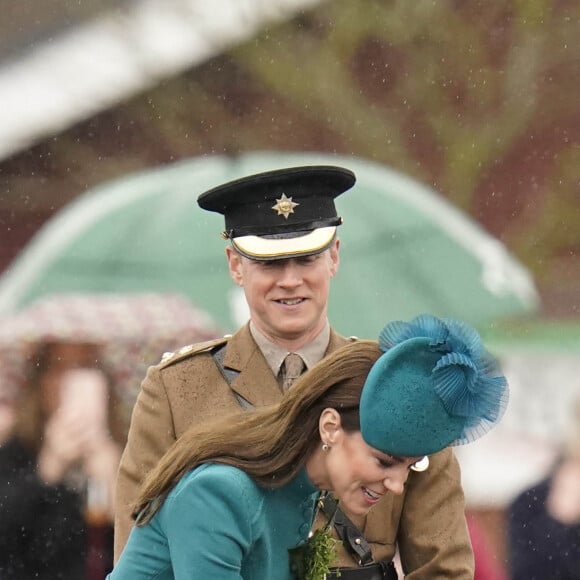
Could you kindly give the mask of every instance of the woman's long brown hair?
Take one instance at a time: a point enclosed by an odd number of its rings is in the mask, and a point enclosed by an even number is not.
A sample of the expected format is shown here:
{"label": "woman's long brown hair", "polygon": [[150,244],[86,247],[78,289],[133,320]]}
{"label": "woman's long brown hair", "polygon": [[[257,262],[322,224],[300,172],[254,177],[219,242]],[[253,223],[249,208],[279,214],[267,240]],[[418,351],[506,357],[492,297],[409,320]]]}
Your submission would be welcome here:
{"label": "woman's long brown hair", "polygon": [[363,384],[373,364],[382,353],[375,341],[358,341],[349,344],[331,354],[300,378],[279,404],[221,418],[192,427],[177,440],[147,477],[142,487],[134,509],[138,525],[143,525],[150,521],[174,486],[191,469],[204,463],[213,462],[234,466],[248,473],[258,484],[271,488],[283,486],[296,475],[314,449],[320,444],[319,417],[324,408],[333,408],[340,412],[343,429],[350,431],[359,430],[358,408]]}

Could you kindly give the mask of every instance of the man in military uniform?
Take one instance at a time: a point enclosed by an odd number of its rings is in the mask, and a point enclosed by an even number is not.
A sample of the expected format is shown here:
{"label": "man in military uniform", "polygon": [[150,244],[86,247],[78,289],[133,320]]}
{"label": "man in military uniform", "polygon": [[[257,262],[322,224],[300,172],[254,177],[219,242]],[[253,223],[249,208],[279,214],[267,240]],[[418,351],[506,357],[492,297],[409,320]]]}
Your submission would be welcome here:
{"label": "man in military uniform", "polygon": [[[314,166],[277,170],[240,179],[202,193],[197,202],[204,209],[225,215],[226,256],[233,281],[243,289],[250,309],[250,321],[230,337],[187,347],[149,369],[133,412],[128,440],[119,469],[116,500],[115,551],[118,559],[132,526],[131,503],[135,500],[139,484],[172,443],[193,423],[232,412],[277,402],[295,377],[349,340],[339,335],[330,326],[326,315],[330,283],[339,266],[339,241],[336,230],[343,220],[337,215],[334,199],[354,185],[355,175],[340,167]],[[342,570],[342,580],[377,578],[373,562],[390,562],[398,547],[402,567],[408,579],[474,578],[473,557],[464,515],[464,501],[458,464],[450,448],[430,457],[428,470],[411,473],[402,495],[389,494],[362,520],[339,513],[336,526],[343,543],[336,565],[357,570]],[[386,570],[380,578],[389,577]]]}

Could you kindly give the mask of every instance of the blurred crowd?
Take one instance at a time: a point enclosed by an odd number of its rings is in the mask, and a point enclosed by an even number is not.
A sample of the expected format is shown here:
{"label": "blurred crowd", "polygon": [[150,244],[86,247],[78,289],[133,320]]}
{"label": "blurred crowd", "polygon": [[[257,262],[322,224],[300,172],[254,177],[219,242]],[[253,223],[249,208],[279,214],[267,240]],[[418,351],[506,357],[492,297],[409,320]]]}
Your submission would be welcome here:
{"label": "blurred crowd", "polygon": [[133,403],[148,366],[157,362],[163,353],[193,341],[202,341],[214,337],[217,331],[211,320],[182,297],[174,294],[65,294],[49,296],[3,320],[0,326],[0,580],[25,580],[36,578],[55,580],[102,580],[113,566],[114,491],[119,463],[126,440]]}

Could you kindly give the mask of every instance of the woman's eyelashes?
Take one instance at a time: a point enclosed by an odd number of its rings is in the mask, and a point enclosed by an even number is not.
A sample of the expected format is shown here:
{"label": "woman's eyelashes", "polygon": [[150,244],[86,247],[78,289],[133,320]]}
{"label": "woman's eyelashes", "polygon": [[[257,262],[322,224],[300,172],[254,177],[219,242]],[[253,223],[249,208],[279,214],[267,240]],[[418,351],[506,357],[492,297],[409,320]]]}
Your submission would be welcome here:
{"label": "woman's eyelashes", "polygon": [[395,463],[393,459],[391,458],[387,459],[383,458],[377,458],[378,461],[381,467],[385,468],[389,468],[393,467]]}

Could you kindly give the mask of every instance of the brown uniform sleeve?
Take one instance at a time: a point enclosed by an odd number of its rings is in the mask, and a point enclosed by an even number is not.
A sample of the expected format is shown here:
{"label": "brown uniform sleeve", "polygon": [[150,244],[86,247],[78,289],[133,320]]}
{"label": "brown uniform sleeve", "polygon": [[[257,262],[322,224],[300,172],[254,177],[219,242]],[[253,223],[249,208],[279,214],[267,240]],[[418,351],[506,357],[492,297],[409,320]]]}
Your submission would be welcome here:
{"label": "brown uniform sleeve", "polygon": [[430,457],[430,465],[427,471],[420,473],[413,473],[406,494],[397,538],[402,567],[407,580],[434,579],[474,580],[474,559],[465,516],[465,504],[461,481],[459,464],[451,449],[447,449]]}
{"label": "brown uniform sleeve", "polygon": [[132,414],[127,443],[122,455],[116,483],[115,511],[114,556],[116,564],[126,543],[133,524],[131,513],[132,504],[136,499],[139,487],[145,476],[157,463],[176,438],[173,417],[159,367],[150,367],[144,380]]}

